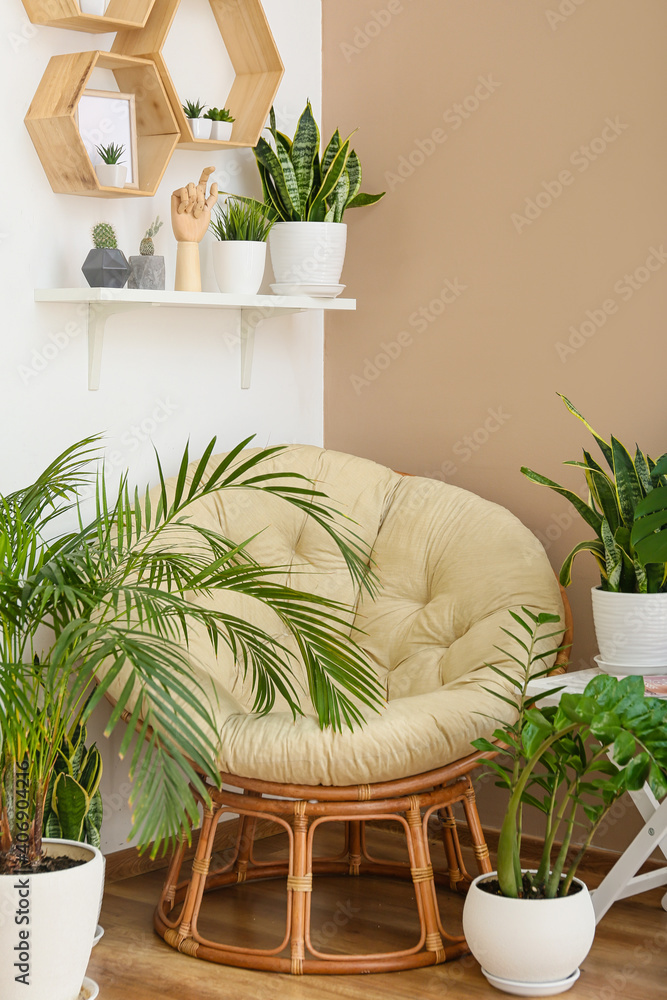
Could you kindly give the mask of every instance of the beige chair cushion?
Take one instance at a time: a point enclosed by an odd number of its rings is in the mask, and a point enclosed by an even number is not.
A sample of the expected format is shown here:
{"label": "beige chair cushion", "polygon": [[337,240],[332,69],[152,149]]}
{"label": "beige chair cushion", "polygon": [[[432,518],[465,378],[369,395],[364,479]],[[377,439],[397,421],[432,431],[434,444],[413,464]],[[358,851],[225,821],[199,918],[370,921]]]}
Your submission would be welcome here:
{"label": "beige chair cushion", "polygon": [[[375,601],[356,591],[339,550],[322,529],[284,501],[261,493],[240,489],[212,495],[193,507],[191,518],[239,542],[259,532],[248,550],[261,564],[288,567],[278,578],[290,585],[352,604],[357,610],[350,624],[386,686],[388,703],[382,714],[368,713],[366,727],[350,732],[321,731],[305,693],[301,704],[308,715],[295,721],[281,699],[264,718],[253,713],[250,683],[240,678],[231,654],[223,643],[216,658],[203,634],[194,634],[189,649],[197,678],[212,689],[221,741],[220,769],[233,774],[286,783],[344,785],[396,779],[434,769],[471,753],[471,739],[492,733],[494,725],[480,713],[502,716],[505,706],[483,689],[497,678],[484,663],[493,662],[511,671],[515,665],[494,647],[509,645],[500,627],[513,625],[507,611],[523,606],[563,615],[558,586],[544,551],[534,535],[507,510],[459,488],[433,480],[405,477],[366,460],[309,446],[291,446],[263,465],[268,471],[297,471],[316,481],[341,511],[356,522],[354,529],[371,548],[381,591]],[[251,599],[220,591],[213,600],[214,607],[255,621],[294,650],[294,644],[274,615]]]}

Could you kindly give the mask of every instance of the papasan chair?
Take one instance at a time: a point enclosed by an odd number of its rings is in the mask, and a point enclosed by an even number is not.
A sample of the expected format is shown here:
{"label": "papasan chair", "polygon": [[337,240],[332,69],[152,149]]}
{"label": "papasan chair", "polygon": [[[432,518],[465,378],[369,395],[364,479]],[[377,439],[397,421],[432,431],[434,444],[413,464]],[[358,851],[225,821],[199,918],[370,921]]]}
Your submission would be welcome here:
{"label": "papasan chair", "polygon": [[[375,600],[356,590],[341,554],[324,530],[279,498],[246,490],[210,495],[190,517],[236,541],[256,536],[248,550],[261,565],[287,567],[282,582],[353,605],[355,634],[386,686],[387,708],[380,714],[369,714],[365,727],[349,731],[321,730],[309,704],[297,721],[279,699],[267,716],[252,712],[253,695],[223,643],[215,657],[206,641],[192,651],[194,668],[216,690],[222,790],[210,788],[212,808],[205,808],[194,861],[183,879],[185,844],[172,859],[155,916],[155,929],[170,946],[188,955],[218,963],[293,974],[380,972],[441,963],[466,953],[465,939],[443,927],[436,894],[436,882],[463,893],[471,881],[464,865],[452,806],[462,803],[480,873],[491,870],[470,776],[481,756],[471,752],[471,740],[491,734],[495,725],[482,713],[498,714],[498,702],[485,689],[496,676],[486,664],[492,662],[512,670],[512,662],[495,648],[508,642],[500,627],[509,625],[508,610],[524,606],[565,616],[560,589],[544,551],[534,535],[507,510],[455,486],[401,474],[364,459],[309,446],[289,446],[268,461],[275,471],[299,472],[318,484],[338,508],[356,522],[355,529],[371,549],[380,590]],[[310,930],[312,879],[319,874],[357,876],[375,874],[412,880],[420,927],[419,938],[392,952],[346,955],[326,951]],[[269,949],[242,947],[207,938],[197,927],[204,894],[239,882],[283,878],[286,890],[286,930],[281,945]],[[367,850],[365,825],[369,820],[398,822],[407,840],[409,864],[376,859]],[[256,860],[252,843],[258,821],[272,820],[287,836],[290,856],[283,862]],[[237,845],[227,865],[210,867],[218,820],[231,812],[240,816]],[[344,823],[345,847],[338,857],[315,857],[312,842],[324,823]],[[433,870],[428,835],[430,817],[441,823],[445,868]],[[240,616],[255,613],[244,596],[220,593],[225,610]],[[260,624],[271,633],[272,621],[264,616]]]}

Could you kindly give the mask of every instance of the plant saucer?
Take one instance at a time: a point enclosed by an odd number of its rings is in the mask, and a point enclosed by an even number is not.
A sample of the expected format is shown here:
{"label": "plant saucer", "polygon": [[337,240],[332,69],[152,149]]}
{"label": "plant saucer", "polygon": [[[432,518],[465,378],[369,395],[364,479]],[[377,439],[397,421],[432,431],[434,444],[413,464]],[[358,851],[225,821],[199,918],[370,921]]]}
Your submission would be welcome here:
{"label": "plant saucer", "polygon": [[301,284],[279,283],[270,285],[273,292],[277,295],[301,295],[315,297],[330,298],[334,298],[341,294],[346,286],[343,284]]}
{"label": "plant saucer", "polygon": [[505,979],[493,975],[482,968],[481,970],[488,982],[499,990],[516,996],[533,997],[549,997],[568,991],[580,976],[580,969],[576,969],[571,975],[561,980],[542,983],[529,983]]}
{"label": "plant saucer", "polygon": [[663,675],[667,673],[667,664],[654,665],[638,664],[617,664],[604,661],[600,655],[596,655],[594,658],[600,670],[606,673],[616,676],[638,675],[640,676]]}
{"label": "plant saucer", "polygon": [[79,995],[78,1000],[96,1000],[99,994],[99,987],[97,983],[88,977],[84,977],[82,987]]}
{"label": "plant saucer", "polygon": [[95,935],[93,940],[92,947],[95,947],[99,942],[103,936],[105,932],[103,927],[98,924],[96,928]]}

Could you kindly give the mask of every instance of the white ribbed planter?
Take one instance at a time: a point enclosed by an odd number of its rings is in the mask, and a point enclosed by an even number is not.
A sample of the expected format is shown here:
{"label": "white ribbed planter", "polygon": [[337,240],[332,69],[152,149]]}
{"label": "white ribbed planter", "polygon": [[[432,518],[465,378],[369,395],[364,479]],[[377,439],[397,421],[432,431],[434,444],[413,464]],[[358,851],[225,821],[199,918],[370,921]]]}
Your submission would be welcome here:
{"label": "white ribbed planter", "polygon": [[667,671],[667,593],[651,594],[619,593],[604,591],[597,587],[592,589],[593,616],[600,655],[605,667],[619,668],[613,672],[640,674],[660,674]]}
{"label": "white ribbed planter", "polygon": [[86,864],[65,871],[23,876],[0,875],[0,997],[4,1000],[77,1000],[89,961],[101,905],[104,881],[104,858],[98,849],[66,840],[44,840],[45,853],[86,859]]}
{"label": "white ribbed planter", "polygon": [[576,979],[576,972],[592,946],[595,932],[595,915],[591,898],[586,886],[577,879],[582,891],[570,896],[547,900],[512,899],[490,894],[478,888],[481,881],[497,876],[493,874],[479,876],[473,881],[466,898],[463,913],[463,930],[470,950],[494,985],[506,992],[527,996],[550,996],[570,988]]}
{"label": "white ribbed planter", "polygon": [[269,235],[269,249],[276,283],[294,285],[335,285],[339,283],[345,257],[347,234],[347,225],[342,223],[299,222],[282,222],[274,225]]}
{"label": "white ribbed planter", "polygon": [[266,243],[247,241],[216,241],[213,246],[213,261],[216,280],[221,293],[255,295],[262,284],[266,260]]}

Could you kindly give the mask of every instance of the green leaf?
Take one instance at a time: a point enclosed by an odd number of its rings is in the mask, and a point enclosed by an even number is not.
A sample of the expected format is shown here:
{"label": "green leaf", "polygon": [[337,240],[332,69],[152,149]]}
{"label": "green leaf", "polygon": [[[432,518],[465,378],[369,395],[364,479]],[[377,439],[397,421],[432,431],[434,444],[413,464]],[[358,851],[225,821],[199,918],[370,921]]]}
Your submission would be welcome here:
{"label": "green leaf", "polygon": [[295,133],[291,153],[291,158],[296,178],[300,202],[300,214],[304,219],[307,214],[308,202],[313,187],[315,158],[319,151],[320,143],[320,136],[319,129],[313,115],[310,101],[309,100],[300,118]]}
{"label": "green leaf", "polygon": [[626,788],[631,791],[641,789],[649,776],[651,765],[651,761],[649,756],[645,751],[633,759],[622,772]]}
{"label": "green leaf", "polygon": [[326,204],[346,166],[350,148],[350,138],[349,136],[335,155],[331,164],[326,170],[323,162],[323,178],[321,187],[316,194],[309,210],[308,219],[316,221],[323,210],[326,215]]}
{"label": "green leaf", "polygon": [[619,732],[615,739],[613,749],[613,755],[614,761],[618,766],[623,767],[631,760],[634,755],[636,743],[634,736],[626,730]]}
{"label": "green leaf", "polygon": [[596,432],[583,416],[565,396],[559,393],[559,395],[569,412],[580,420],[593,436],[601,450],[603,455],[612,471],[614,471],[614,465],[611,447]]}
{"label": "green leaf", "polygon": [[594,556],[601,572],[606,576],[605,547],[601,540],[596,539],[581,542],[576,545],[568,555],[562,565],[559,576],[559,581],[562,586],[569,586],[571,582],[571,577],[572,565],[575,557],[581,552],[586,551],[591,552]]}
{"label": "green leaf", "polygon": [[553,481],[523,466],[521,469],[522,474],[531,481],[548,487],[563,496],[571,503],[586,522],[590,526],[595,530],[596,534],[600,535],[602,519],[599,513],[595,511],[578,496],[567,489],[559,485]]}
{"label": "green leaf", "polygon": [[83,834],[83,826],[89,803],[88,797],[76,780],[67,774],[60,774],[56,779],[53,796],[53,808],[58,818],[63,838],[76,841],[81,841]]}
{"label": "green leaf", "polygon": [[635,508],[643,498],[643,491],[632,459],[627,450],[616,438],[612,437],[612,454],[619,507],[623,521],[628,528],[633,525]]}
{"label": "green leaf", "polygon": [[371,194],[360,192],[348,203],[346,207],[351,209],[355,208],[366,207],[377,203],[385,196],[386,192],[384,192],[377,194]]}
{"label": "green leaf", "polygon": [[356,152],[352,150],[348,158],[346,170],[348,181],[348,195],[345,207],[349,207],[351,202],[353,202],[360,190],[362,179],[362,170],[360,161]]}
{"label": "green leaf", "polygon": [[299,191],[293,167],[288,155],[282,146],[277,147],[278,153],[274,152],[270,145],[261,137],[253,151],[259,163],[266,168],[275,186],[275,189],[280,200],[280,213],[283,218],[289,221],[298,221],[300,217],[300,200]]}

